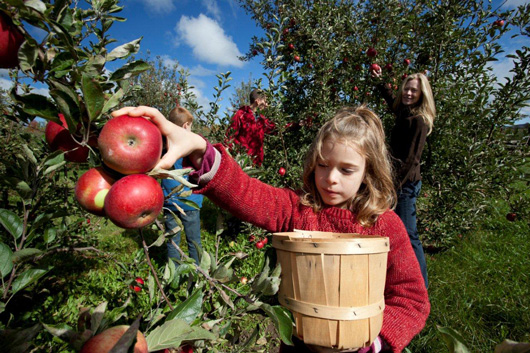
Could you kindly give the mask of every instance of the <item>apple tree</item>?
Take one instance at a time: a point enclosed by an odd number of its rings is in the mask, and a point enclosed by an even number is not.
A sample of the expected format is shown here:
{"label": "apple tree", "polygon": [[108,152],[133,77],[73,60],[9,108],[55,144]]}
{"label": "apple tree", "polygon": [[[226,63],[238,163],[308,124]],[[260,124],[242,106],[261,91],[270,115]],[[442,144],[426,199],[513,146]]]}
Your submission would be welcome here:
{"label": "apple tree", "polygon": [[[497,78],[492,71],[492,63],[505,58],[500,42],[502,35],[527,41],[530,9],[528,4],[506,11],[481,1],[469,0],[457,2],[405,1],[390,0],[380,1],[340,2],[288,0],[275,2],[239,0],[241,4],[263,30],[263,35],[254,39],[246,58],[261,60],[272,99],[268,114],[280,127],[278,135],[266,141],[264,165],[271,180],[295,187],[300,186],[301,160],[317,129],[341,106],[366,104],[380,115],[388,133],[393,124],[393,117],[376,88],[379,83],[397,89],[405,75],[416,72],[426,72],[434,91],[437,113],[433,132],[428,138],[423,158],[422,173],[424,181],[423,193],[419,200],[421,234],[429,242],[441,247],[451,244],[459,233],[471,228],[484,211],[488,198],[503,198],[514,193],[511,189],[514,181],[523,176],[520,167],[526,163],[528,145],[521,140],[508,150],[506,127],[516,123],[530,100],[529,83],[530,49],[524,45],[507,56],[511,61],[510,77]],[[373,78],[369,69],[375,63],[383,69],[382,81]],[[280,179],[276,172],[281,165],[287,168],[287,175]],[[528,212],[512,202],[519,212]]]}

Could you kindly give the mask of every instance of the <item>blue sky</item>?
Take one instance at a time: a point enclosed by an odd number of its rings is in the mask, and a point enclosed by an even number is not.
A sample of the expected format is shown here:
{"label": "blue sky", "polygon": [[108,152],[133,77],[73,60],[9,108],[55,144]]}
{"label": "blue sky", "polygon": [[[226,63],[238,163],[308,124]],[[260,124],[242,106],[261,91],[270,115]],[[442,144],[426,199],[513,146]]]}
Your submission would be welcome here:
{"label": "blue sky", "polygon": [[[249,79],[250,75],[254,80],[263,76],[259,56],[248,62],[239,61],[237,57],[247,53],[253,35],[259,36],[261,31],[235,0],[128,0],[121,2],[125,9],[118,15],[127,19],[127,22],[117,22],[113,26],[109,35],[117,40],[115,47],[143,36],[140,51],[140,56],[150,52],[151,57],[160,56],[169,64],[176,62],[190,71],[190,83],[195,87],[194,91],[198,98],[200,104],[206,107],[213,94],[213,88],[217,83],[216,73],[232,71],[232,88]],[[495,74],[499,77],[509,76],[511,66],[510,59],[504,58],[492,65]],[[502,43],[507,55],[522,45],[512,40],[507,40]],[[10,86],[6,70],[0,70],[0,87],[6,88]],[[512,8],[530,0],[508,0],[504,3],[503,8]],[[228,109],[228,99],[233,91],[224,94],[225,99],[221,108]],[[46,94],[45,87],[37,87],[40,93]],[[503,1],[494,0],[493,4],[501,4]],[[525,111],[530,115],[530,108]]]}

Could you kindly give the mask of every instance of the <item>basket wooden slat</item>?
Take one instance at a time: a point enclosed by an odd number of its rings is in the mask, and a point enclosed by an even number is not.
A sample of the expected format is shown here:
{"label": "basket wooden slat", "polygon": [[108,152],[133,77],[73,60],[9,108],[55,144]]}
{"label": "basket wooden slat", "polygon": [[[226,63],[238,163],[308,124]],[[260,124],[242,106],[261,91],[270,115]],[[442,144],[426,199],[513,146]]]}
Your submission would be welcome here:
{"label": "basket wooden slat", "polygon": [[382,324],[382,315],[384,307],[384,291],[387,257],[389,249],[389,241],[387,237],[367,236],[349,233],[305,232],[274,233],[272,246],[276,248],[278,260],[282,267],[282,280],[278,294],[280,303],[292,312],[295,320],[296,329],[295,334],[307,344],[311,344],[342,349],[358,348],[368,346],[379,334]]}

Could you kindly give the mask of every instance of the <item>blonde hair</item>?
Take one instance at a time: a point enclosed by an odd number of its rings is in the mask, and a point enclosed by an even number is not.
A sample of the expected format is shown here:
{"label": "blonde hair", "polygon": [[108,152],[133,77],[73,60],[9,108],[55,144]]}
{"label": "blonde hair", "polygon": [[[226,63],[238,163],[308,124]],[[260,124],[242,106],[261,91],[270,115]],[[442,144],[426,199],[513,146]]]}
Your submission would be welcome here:
{"label": "blonde hair", "polygon": [[416,79],[420,81],[421,96],[416,106],[412,107],[411,111],[413,114],[422,116],[429,129],[428,132],[429,135],[432,131],[436,114],[435,104],[431,87],[427,77],[421,73],[416,73],[408,76],[404,79],[393,106],[396,111],[402,102],[402,98],[404,87],[408,82]]}
{"label": "blonde hair", "polygon": [[181,127],[186,123],[192,123],[194,118],[193,117],[193,116],[188,110],[184,108],[179,106],[171,110],[170,114],[169,112],[168,120],[177,125]]}
{"label": "blonde hair", "polygon": [[303,179],[303,192],[301,204],[312,207],[315,212],[320,211],[324,206],[323,200],[318,192],[315,181],[315,170],[318,160],[321,156],[323,143],[328,139],[339,140],[352,145],[366,160],[364,180],[356,195],[347,204],[347,208],[356,214],[358,220],[362,226],[372,226],[377,220],[378,216],[394,206],[396,201],[396,194],[392,178],[390,158],[386,147],[384,132],[381,119],[372,111],[363,105],[358,107],[346,107],[339,110],[332,119],[321,127],[307,154],[304,166]]}

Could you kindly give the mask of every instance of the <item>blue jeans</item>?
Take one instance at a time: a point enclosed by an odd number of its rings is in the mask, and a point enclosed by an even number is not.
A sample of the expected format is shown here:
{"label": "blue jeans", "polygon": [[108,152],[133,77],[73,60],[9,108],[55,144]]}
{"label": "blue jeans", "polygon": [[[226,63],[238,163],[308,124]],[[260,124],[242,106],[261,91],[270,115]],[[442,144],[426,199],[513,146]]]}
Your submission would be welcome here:
{"label": "blue jeans", "polygon": [[[202,246],[201,243],[200,210],[187,210],[185,215],[178,211],[174,212],[182,222],[188,246],[189,256],[194,259],[197,264],[199,263],[199,256],[198,252]],[[173,215],[169,211],[164,211],[166,231],[170,232],[173,229],[179,226]],[[174,258],[179,259],[181,258],[180,254],[171,241],[167,241],[167,247],[168,259],[172,259]],[[180,247],[181,235],[181,231],[177,231],[172,238],[172,241]],[[179,264],[175,261],[175,265]]]}
{"label": "blue jeans", "polygon": [[416,201],[421,189],[422,181],[418,181],[414,182],[406,182],[398,192],[398,200],[396,208],[396,212],[403,222],[407,231],[412,246],[420,266],[421,272],[425,282],[426,287],[428,287],[428,281],[426,261],[422,245],[419,236],[417,225]]}

